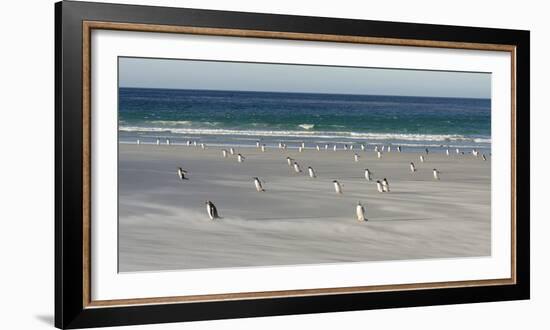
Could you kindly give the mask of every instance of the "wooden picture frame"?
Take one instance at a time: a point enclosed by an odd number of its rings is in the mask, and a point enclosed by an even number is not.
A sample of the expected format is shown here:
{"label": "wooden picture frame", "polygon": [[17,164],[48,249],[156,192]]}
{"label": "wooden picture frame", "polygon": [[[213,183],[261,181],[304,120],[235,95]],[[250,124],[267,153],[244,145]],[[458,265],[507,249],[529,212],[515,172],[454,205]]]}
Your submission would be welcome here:
{"label": "wooden picture frame", "polygon": [[[138,324],[328,312],[525,299],[529,299],[529,105],[529,31],[354,20],[233,12],[62,1],[55,5],[56,25],[56,82],[56,131],[55,254],[56,258],[55,325],[60,328],[73,328]],[[91,273],[91,151],[94,147],[91,143],[91,50],[91,34],[92,30],[107,30],[297,40],[379,45],[499,51],[510,53],[512,59],[511,140],[512,151],[510,181],[512,192],[511,208],[510,278],[407,284],[271,291],[105,300],[95,301],[90,294],[93,283]]]}

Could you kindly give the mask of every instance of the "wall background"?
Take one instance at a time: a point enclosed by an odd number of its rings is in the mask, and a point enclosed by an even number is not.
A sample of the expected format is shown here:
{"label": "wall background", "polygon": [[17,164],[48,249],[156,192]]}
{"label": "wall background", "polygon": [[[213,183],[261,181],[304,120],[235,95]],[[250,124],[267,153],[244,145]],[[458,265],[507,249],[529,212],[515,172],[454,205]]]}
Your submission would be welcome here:
{"label": "wall background", "polygon": [[[146,0],[120,1],[114,2],[303,15],[507,28],[531,29],[531,102],[531,122],[532,278],[532,300],[526,301],[322,314],[130,327],[125,329],[282,329],[307,328],[330,329],[341,327],[356,329],[372,328],[441,329],[516,329],[523,327],[530,329],[547,329],[549,322],[545,313],[550,305],[550,245],[546,187],[549,182],[548,150],[545,145],[549,138],[546,127],[550,117],[548,95],[549,53],[548,34],[550,30],[544,1],[478,1],[468,0],[445,2],[432,0],[375,2],[342,0],[336,2],[283,0],[272,1],[218,0]],[[54,33],[53,0],[7,1],[0,12],[0,210],[0,311],[0,329],[51,329],[53,325],[53,297],[54,151],[54,119],[53,98],[54,54],[53,43]]]}

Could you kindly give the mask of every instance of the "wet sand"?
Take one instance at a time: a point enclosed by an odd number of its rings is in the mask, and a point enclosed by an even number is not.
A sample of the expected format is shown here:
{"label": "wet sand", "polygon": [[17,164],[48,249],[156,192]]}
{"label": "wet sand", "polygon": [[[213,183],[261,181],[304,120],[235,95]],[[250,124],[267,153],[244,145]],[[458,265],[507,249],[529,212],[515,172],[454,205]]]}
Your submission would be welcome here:
{"label": "wet sand", "polygon": [[[418,153],[384,153],[380,160],[373,151],[349,150],[331,151],[308,149],[300,153],[295,149],[284,150],[272,148],[263,153],[257,148],[235,148],[247,158],[239,164],[235,155],[222,158],[221,147],[209,147],[205,150],[196,147],[119,144],[119,268],[121,272],[327,263],[486,256],[491,254],[490,199],[490,158],[486,161],[467,155],[428,154],[425,163],[420,162]],[[210,221],[204,203],[210,199],[217,207],[222,219]],[[366,207],[367,222],[356,221],[355,207],[359,200]],[[378,193],[375,181],[383,178],[388,178],[391,192]],[[286,156],[294,157],[304,171],[298,175],[287,165]],[[265,192],[256,192],[252,177],[260,177],[264,182]],[[180,181],[176,173],[178,165],[188,170],[189,180]],[[335,178],[343,185],[343,194],[336,195],[332,183]],[[307,176],[307,166],[312,166],[318,174],[316,179]],[[441,181],[433,180],[432,168],[440,169]],[[365,167],[373,172],[373,182],[364,178]],[[413,160],[418,172],[410,173],[408,164]],[[359,162],[354,162],[354,152],[360,155]]]}

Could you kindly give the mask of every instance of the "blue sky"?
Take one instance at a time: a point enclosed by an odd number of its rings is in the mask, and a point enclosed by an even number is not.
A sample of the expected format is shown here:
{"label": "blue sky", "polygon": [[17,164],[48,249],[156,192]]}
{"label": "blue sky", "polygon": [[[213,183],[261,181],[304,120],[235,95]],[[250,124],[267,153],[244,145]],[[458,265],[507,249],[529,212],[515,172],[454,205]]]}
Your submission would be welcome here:
{"label": "blue sky", "polygon": [[435,71],[339,67],[230,62],[134,58],[122,57],[119,61],[119,86],[125,87],[227,90],[252,91],[293,92],[351,94],[389,95],[490,98],[491,93],[491,75],[486,73],[447,72]]}

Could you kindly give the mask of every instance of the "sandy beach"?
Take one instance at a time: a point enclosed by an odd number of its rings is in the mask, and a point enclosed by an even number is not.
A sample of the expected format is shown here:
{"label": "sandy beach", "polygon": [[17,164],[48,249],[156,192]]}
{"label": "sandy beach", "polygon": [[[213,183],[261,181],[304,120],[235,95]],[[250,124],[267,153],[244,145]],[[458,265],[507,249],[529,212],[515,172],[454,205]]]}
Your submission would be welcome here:
{"label": "sandy beach", "polygon": [[[420,162],[418,153],[384,153],[380,160],[373,151],[318,151],[309,148],[300,153],[295,149],[285,151],[272,148],[263,153],[255,148],[242,148],[235,150],[247,157],[243,163],[238,163],[235,155],[222,158],[221,147],[207,147],[206,151],[198,147],[121,144],[119,154],[119,268],[120,272],[326,263],[485,256],[490,254],[490,160],[484,161],[471,155],[428,154],[425,163]],[[215,203],[222,219],[210,221],[204,203],[207,199]],[[356,221],[355,206],[359,200],[366,207],[367,222]],[[378,193],[375,180],[388,177],[391,192]],[[287,155],[293,158],[305,169],[303,173],[295,173],[286,163]],[[176,173],[178,165],[188,170],[189,180],[180,181]],[[257,176],[264,181],[265,192],[255,191],[253,180]],[[335,194],[332,179],[337,179],[343,186],[343,195]],[[374,182],[364,179],[364,168],[372,170]],[[441,170],[441,181],[433,180],[432,168]],[[313,166],[318,178],[307,177],[307,166]],[[410,173],[408,163],[413,160],[418,168],[416,173]],[[358,163],[352,158],[356,152],[360,155]]]}

